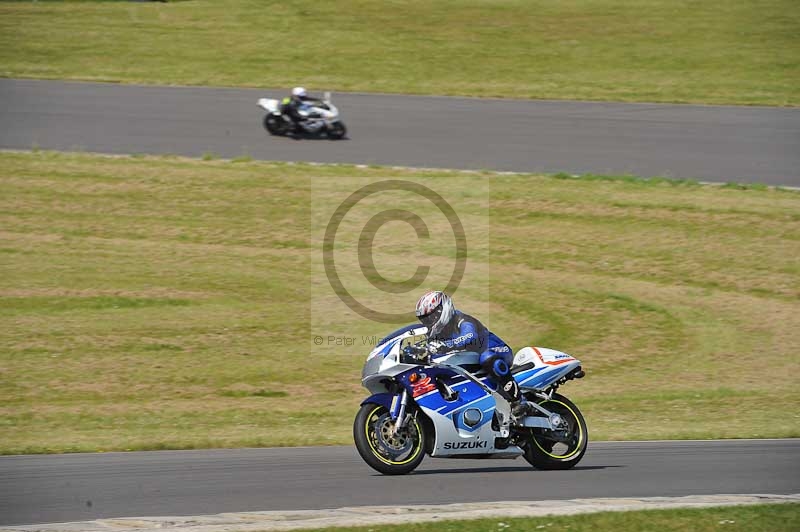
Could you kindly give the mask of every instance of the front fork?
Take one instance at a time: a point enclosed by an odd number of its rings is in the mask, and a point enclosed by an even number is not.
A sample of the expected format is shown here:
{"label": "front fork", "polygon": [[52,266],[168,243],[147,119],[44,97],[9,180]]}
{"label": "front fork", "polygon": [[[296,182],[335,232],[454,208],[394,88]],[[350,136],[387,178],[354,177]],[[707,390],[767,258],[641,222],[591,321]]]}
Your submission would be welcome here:
{"label": "front fork", "polygon": [[407,421],[406,412],[409,400],[409,395],[408,390],[404,388],[400,394],[394,396],[391,404],[390,413],[391,418],[394,422],[393,433],[396,435],[405,425]]}

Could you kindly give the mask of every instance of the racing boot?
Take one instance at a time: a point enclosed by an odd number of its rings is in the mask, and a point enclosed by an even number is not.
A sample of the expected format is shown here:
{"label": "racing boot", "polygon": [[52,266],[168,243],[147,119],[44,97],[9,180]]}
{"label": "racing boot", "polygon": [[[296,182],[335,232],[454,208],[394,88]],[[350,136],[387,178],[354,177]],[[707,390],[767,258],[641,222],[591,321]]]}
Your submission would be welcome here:
{"label": "racing boot", "polygon": [[530,415],[531,415],[535,412],[535,408],[522,396],[518,401],[512,404],[512,408],[511,412],[513,417],[518,420]]}
{"label": "racing boot", "polygon": [[518,383],[511,377],[502,387],[502,395],[505,395],[511,406],[511,414],[514,419],[521,419],[533,413],[534,409],[521,393]]}
{"label": "racing boot", "polygon": [[305,132],[302,126],[301,125],[300,120],[292,117],[291,122],[291,133],[296,136],[300,136],[301,135]]}

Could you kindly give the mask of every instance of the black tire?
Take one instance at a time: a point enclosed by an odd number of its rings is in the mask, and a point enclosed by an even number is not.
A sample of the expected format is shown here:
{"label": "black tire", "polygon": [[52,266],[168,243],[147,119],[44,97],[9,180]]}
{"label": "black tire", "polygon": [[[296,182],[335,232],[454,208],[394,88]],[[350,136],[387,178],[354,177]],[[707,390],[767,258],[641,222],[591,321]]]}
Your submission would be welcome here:
{"label": "black tire", "polygon": [[270,134],[275,135],[285,135],[288,130],[288,125],[283,119],[283,118],[270,113],[266,115],[263,120],[263,124],[265,128]]}
{"label": "black tire", "polygon": [[588,443],[588,432],[585,420],[578,408],[568,398],[554,393],[551,399],[537,401],[537,403],[549,411],[560,415],[565,423],[563,431],[553,431],[542,429],[532,429],[526,445],[524,457],[535,468],[545,470],[565,470],[574,467],[582,458],[586,451]]}
{"label": "black tire", "polygon": [[345,125],[341,122],[333,122],[327,130],[327,135],[329,139],[336,140],[343,138],[347,132]]}
{"label": "black tire", "polygon": [[385,475],[397,475],[406,474],[414,470],[422,461],[425,455],[424,448],[425,436],[423,423],[412,417],[406,427],[397,435],[391,434],[392,424],[388,411],[384,406],[369,403],[362,406],[356,416],[353,429],[355,445],[362,458],[370,467]]}

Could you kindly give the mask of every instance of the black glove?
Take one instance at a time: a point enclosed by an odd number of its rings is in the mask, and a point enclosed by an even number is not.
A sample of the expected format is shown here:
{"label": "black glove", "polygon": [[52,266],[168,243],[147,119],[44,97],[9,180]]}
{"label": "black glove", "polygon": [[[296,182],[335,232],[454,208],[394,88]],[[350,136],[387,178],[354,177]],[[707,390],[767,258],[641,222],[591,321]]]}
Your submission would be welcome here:
{"label": "black glove", "polygon": [[403,354],[417,361],[426,361],[428,358],[428,352],[426,348],[421,346],[415,345],[410,345],[403,348]]}

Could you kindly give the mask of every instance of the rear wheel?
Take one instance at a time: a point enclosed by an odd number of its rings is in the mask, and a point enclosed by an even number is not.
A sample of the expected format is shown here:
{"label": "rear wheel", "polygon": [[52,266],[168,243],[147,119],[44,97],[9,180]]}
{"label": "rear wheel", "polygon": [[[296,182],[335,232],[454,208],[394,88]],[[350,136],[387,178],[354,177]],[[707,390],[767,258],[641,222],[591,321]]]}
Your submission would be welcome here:
{"label": "rear wheel", "polygon": [[343,138],[346,134],[346,129],[345,125],[341,122],[334,122],[328,127],[327,131],[327,135],[329,139],[337,140]]}
{"label": "rear wheel", "polygon": [[586,451],[588,440],[588,433],[586,423],[579,409],[568,399],[558,394],[553,394],[551,398],[537,402],[545,409],[560,416],[557,430],[541,429],[532,429],[527,441],[524,457],[530,464],[539,469],[548,470],[564,470],[574,467],[582,458]]}
{"label": "rear wheel", "polygon": [[263,122],[265,128],[270,134],[275,135],[285,135],[288,130],[288,124],[284,121],[282,117],[270,113],[265,116]]}
{"label": "rear wheel", "polygon": [[406,474],[414,470],[422,461],[424,457],[424,429],[422,424],[413,416],[403,429],[394,434],[394,423],[391,419],[388,409],[380,405],[369,403],[361,407],[355,419],[353,431],[356,448],[366,463],[379,472],[388,475]]}

